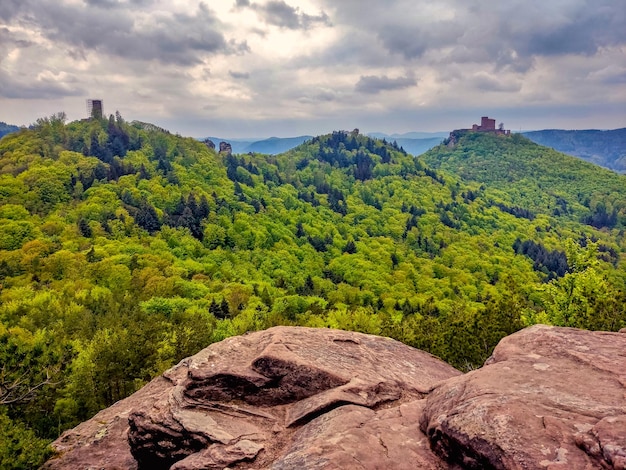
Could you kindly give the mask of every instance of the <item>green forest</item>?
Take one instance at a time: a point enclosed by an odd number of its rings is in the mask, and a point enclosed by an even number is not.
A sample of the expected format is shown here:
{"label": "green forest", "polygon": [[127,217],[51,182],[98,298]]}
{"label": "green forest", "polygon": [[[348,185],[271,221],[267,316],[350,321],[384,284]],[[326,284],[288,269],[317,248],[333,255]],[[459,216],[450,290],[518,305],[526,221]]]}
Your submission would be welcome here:
{"label": "green forest", "polygon": [[343,131],[317,137],[282,155],[222,155],[196,139],[180,137],[149,123],[125,121],[120,115],[68,123],[61,112],[0,139],[0,468],[34,468],[49,456],[48,444],[58,435],[133,392],[182,359],[223,338],[277,325],[338,328],[391,337],[435,355],[464,371],[480,367],[500,339],[528,325],[540,323],[614,331],[626,326],[625,268],[626,177],[534,144],[520,135],[506,136],[472,133],[457,136],[416,159],[394,143]]}

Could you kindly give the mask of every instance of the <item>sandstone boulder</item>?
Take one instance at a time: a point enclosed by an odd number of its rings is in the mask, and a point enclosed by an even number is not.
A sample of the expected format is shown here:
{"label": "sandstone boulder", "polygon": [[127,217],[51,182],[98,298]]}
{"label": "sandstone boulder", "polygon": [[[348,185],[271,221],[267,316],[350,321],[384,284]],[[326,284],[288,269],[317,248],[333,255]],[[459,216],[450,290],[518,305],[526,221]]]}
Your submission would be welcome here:
{"label": "sandstone boulder", "polygon": [[419,431],[419,417],[425,395],[439,382],[460,375],[458,371],[433,356],[390,339],[337,330],[288,327],[278,327],[230,339],[213,345],[177,365],[136,393],[61,436],[53,445],[59,453],[44,468],[155,469],[221,469],[235,465],[239,468],[292,468],[299,461],[306,468],[413,468],[418,461],[423,468],[445,468],[443,462],[429,451],[426,437]]}
{"label": "sandstone boulder", "polygon": [[53,445],[59,454],[43,468],[152,469],[194,470],[205,469],[460,469],[626,469],[626,333],[591,332],[567,328],[534,326],[503,339],[483,368],[463,375],[438,359],[389,339],[337,330],[281,327],[224,340],[185,360],[131,396],[62,435]]}
{"label": "sandstone boulder", "polygon": [[470,469],[564,469],[626,468],[626,335],[619,333],[593,332],[566,328],[534,326],[503,339],[483,368],[449,380],[428,396],[420,424],[430,441],[432,449],[443,459]]}

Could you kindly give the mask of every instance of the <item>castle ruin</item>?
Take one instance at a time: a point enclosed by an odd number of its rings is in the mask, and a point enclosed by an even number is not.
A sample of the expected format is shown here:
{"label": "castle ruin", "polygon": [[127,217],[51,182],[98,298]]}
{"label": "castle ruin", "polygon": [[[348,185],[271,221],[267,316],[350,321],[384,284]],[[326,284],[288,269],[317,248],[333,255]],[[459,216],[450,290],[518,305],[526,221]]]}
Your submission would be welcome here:
{"label": "castle ruin", "polygon": [[444,141],[444,144],[450,146],[454,146],[461,136],[471,132],[484,133],[488,133],[498,135],[510,136],[510,130],[504,130],[504,124],[500,124],[496,128],[496,120],[483,115],[481,118],[481,124],[474,124],[470,129],[457,129],[450,132],[449,138]]}
{"label": "castle ruin", "polygon": [[466,129],[476,132],[486,132],[493,133],[499,135],[510,135],[510,130],[504,130],[504,124],[500,124],[496,129],[496,120],[485,116],[481,117],[481,125],[474,124],[471,129]]}

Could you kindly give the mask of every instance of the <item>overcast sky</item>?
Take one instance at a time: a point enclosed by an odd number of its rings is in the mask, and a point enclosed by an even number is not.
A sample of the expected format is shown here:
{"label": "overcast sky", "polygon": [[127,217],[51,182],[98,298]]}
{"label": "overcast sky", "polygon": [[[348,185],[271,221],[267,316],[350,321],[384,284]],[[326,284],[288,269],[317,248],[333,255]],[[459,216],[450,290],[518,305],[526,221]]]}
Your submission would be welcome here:
{"label": "overcast sky", "polygon": [[442,131],[469,126],[486,114],[514,130],[553,128],[577,129],[626,127],[626,0],[385,0],[39,0],[0,0],[0,121],[21,125],[62,110],[72,120],[86,117],[86,98],[103,98],[105,114],[119,110],[124,118],[151,122],[187,136],[259,137],[319,134],[341,129],[359,128],[364,132]]}

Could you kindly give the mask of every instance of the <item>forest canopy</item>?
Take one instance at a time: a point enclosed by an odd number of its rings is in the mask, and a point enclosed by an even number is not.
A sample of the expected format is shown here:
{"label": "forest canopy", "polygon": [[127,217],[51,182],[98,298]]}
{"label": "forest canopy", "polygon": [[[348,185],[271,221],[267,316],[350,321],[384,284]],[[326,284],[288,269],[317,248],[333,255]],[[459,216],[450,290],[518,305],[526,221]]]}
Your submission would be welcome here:
{"label": "forest canopy", "polygon": [[534,144],[521,136],[467,135],[452,148],[440,145],[418,160],[395,144],[344,131],[316,137],[288,152],[276,156],[221,154],[194,139],[174,135],[151,124],[125,121],[121,116],[67,123],[62,112],[0,139],[0,452],[0,467],[25,468],[39,465],[46,456],[46,444],[62,432],[135,391],[178,361],[225,337],[278,325],[330,327],[388,336],[430,352],[466,371],[481,365],[501,338],[536,322],[615,331],[625,326],[624,228],[626,224],[626,178]]}

